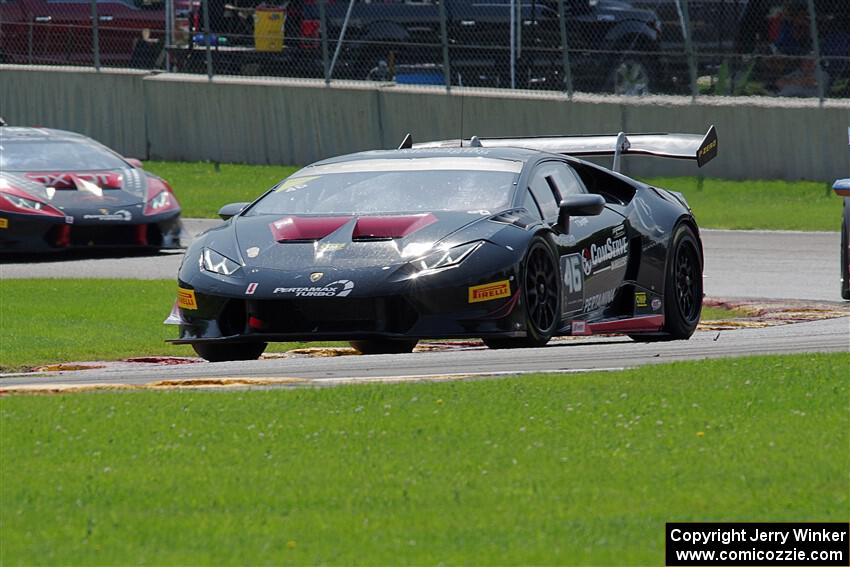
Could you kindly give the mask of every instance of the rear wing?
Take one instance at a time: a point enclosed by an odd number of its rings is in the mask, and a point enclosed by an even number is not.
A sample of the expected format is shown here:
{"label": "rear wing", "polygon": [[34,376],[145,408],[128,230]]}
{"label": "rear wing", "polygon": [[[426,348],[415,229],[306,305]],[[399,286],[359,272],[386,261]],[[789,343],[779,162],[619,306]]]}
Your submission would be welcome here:
{"label": "rear wing", "polygon": [[718,140],[715,128],[712,124],[705,135],[667,133],[625,134],[569,136],[518,137],[514,138],[479,138],[474,136],[469,140],[447,140],[414,144],[408,135],[399,148],[447,148],[451,147],[520,148],[574,156],[614,156],[614,163],[612,169],[618,172],[620,168],[620,156],[625,155],[646,155],[679,159],[694,160],[700,168],[718,155]]}

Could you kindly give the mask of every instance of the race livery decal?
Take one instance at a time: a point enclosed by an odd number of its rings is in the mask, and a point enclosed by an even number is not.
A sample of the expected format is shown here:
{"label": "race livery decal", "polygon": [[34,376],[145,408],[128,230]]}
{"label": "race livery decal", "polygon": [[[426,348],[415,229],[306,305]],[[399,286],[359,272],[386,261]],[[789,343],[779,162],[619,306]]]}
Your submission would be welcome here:
{"label": "race livery decal", "polygon": [[563,312],[566,313],[581,309],[583,301],[584,274],[582,267],[582,258],[581,254],[576,253],[561,257],[561,271],[563,275],[563,284],[562,288],[563,292],[562,304]]}
{"label": "race livery decal", "polygon": [[617,290],[613,289],[601,293],[595,294],[585,299],[584,306],[584,311],[587,312],[593,311],[610,304],[613,300]]}
{"label": "race livery decal", "polygon": [[345,297],[349,295],[355,286],[354,282],[347,280],[337,280],[324,286],[302,287],[279,287],[274,289],[273,294],[290,294],[299,297]]}
{"label": "race livery decal", "polygon": [[188,289],[178,288],[177,295],[177,303],[180,308],[190,310],[197,310],[198,308],[194,290]]}
{"label": "race livery decal", "polygon": [[[600,271],[612,268],[620,267],[625,264],[628,251],[628,240],[626,236],[615,238],[610,237],[601,245],[593,244],[583,250],[582,255],[582,268],[587,277],[594,271]],[[597,267],[607,262],[611,262],[610,265],[600,268]]]}
{"label": "race livery decal", "polygon": [[657,298],[653,298],[651,302],[651,306],[654,311],[658,311],[661,307],[662,303],[661,299]]}
{"label": "race livery decal", "polygon": [[468,290],[468,302],[472,303],[488,301],[511,296],[510,285],[508,279],[491,283],[469,287]]}
{"label": "race livery decal", "polygon": [[100,209],[100,214],[87,214],[82,217],[88,220],[113,221],[121,221],[126,222],[132,220],[132,214],[128,211],[123,209],[110,214],[106,209]]}
{"label": "race livery decal", "polygon": [[245,291],[245,295],[253,295],[258,287],[258,283],[256,282],[253,282],[249,283]]}
{"label": "race livery decal", "polygon": [[0,229],[7,229],[9,225],[8,219],[4,218],[0,218]]}
{"label": "race livery decal", "polygon": [[635,303],[636,307],[640,308],[644,308],[648,306],[647,300],[647,296],[646,292],[635,292]]}

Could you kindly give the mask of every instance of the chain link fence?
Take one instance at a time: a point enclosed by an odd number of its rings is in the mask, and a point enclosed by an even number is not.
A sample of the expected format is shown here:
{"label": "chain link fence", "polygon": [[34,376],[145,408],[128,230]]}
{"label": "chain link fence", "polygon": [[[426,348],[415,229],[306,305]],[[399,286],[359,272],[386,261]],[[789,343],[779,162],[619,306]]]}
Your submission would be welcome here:
{"label": "chain link fence", "polygon": [[214,75],[261,76],[386,82],[448,88],[462,86],[639,95],[654,93],[697,96],[748,95],[836,98],[850,98],[850,0],[39,0],[0,0],[0,61],[9,63],[133,68]]}

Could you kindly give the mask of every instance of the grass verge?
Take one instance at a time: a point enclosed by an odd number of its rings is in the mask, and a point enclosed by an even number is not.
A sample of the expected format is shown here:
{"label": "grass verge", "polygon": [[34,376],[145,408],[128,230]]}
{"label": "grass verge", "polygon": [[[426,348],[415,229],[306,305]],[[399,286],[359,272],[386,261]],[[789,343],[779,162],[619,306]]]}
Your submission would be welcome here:
{"label": "grass verge", "polygon": [[644,180],[656,186],[681,192],[685,195],[701,227],[706,228],[820,231],[839,231],[841,222],[842,200],[828,189],[826,182],[796,181],[733,181],[717,179],[705,179],[701,185],[696,177],[661,177]]}
{"label": "grass verge", "polygon": [[[840,226],[841,200],[830,191],[823,182],[747,181],[731,181],[719,179],[705,179],[701,185],[696,177],[661,177],[646,179],[648,183],[684,193],[702,226],[706,228],[795,230],[815,230],[838,231]],[[145,168],[169,181],[181,201],[184,217],[214,217],[221,206],[231,202],[252,201],[269,188],[295,171],[297,167],[222,164],[217,167],[209,162],[178,162],[150,161],[145,163]]]}
{"label": "grass verge", "polygon": [[499,380],[233,392],[134,392],[0,398],[0,513],[0,564],[267,564],[661,564],[665,521],[846,521],[848,505],[848,373],[850,354],[757,357],[672,364],[614,373],[527,376]]}
{"label": "grass verge", "polygon": [[[94,360],[115,360],[133,356],[163,355],[196,356],[191,346],[166,344],[165,339],[177,337],[176,327],[162,325],[173,304],[176,292],[176,282],[167,280],[34,279],[16,280],[0,280],[0,371],[10,371],[47,363]],[[308,343],[272,343],[266,352],[280,352],[304,346]],[[309,343],[315,345],[332,343]]]}
{"label": "grass verge", "polygon": [[[176,337],[176,327],[162,325],[175,299],[176,283],[168,280],[31,279],[19,280],[0,280],[0,371],[13,371],[44,364],[93,360],[116,360],[129,357],[159,355],[196,356],[190,346],[167,344],[164,340]],[[339,342],[287,343],[271,343],[266,352],[282,352],[306,346],[345,346]],[[703,308],[703,320],[727,319],[742,316],[742,312],[707,306]]]}

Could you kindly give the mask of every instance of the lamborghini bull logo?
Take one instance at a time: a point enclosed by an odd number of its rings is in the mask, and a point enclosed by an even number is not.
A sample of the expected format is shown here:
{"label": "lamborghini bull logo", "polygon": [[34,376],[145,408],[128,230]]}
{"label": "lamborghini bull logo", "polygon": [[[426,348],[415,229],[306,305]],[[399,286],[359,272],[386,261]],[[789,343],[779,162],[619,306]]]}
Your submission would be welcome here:
{"label": "lamborghini bull logo", "polygon": [[297,297],[346,297],[351,293],[355,286],[354,282],[349,280],[338,280],[323,286],[301,287],[279,287],[274,289],[273,294],[282,294],[293,295]]}

